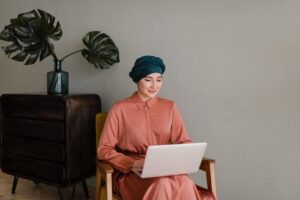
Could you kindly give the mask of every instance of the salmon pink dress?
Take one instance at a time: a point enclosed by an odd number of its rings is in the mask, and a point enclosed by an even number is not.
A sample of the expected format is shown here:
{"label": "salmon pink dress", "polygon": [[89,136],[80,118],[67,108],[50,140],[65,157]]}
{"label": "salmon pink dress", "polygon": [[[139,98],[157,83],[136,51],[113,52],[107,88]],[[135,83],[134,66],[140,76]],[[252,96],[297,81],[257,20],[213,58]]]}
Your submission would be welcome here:
{"label": "salmon pink dress", "polygon": [[151,99],[145,102],[135,93],[133,95],[123,100],[116,102],[109,111],[99,143],[97,151],[98,158],[109,162],[118,172],[114,174],[114,190],[119,193],[123,200],[205,200],[201,196],[192,180],[186,175],[180,175],[164,177],[143,179],[137,176],[135,173],[131,172],[131,168],[135,160],[144,158],[149,145],[171,144],[186,143],[190,143],[191,141],[187,133],[180,115],[175,103],[169,100],[157,97]]}

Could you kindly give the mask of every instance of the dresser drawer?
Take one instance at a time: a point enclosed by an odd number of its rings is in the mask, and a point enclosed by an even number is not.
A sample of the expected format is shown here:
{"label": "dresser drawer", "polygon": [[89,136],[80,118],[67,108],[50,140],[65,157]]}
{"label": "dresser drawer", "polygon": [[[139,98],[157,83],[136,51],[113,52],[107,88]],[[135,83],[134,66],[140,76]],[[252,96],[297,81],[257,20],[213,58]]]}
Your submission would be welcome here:
{"label": "dresser drawer", "polygon": [[4,135],[27,137],[38,139],[46,140],[56,142],[64,142],[65,140],[65,127],[64,123],[57,121],[43,121],[26,119],[14,118],[4,117],[2,123],[2,130]]}
{"label": "dresser drawer", "polygon": [[3,160],[2,169],[4,172],[27,178],[35,178],[42,179],[48,181],[53,181],[57,183],[64,183],[66,180],[66,170],[64,166],[64,165],[57,163],[49,162],[20,156],[14,155],[7,154],[3,155]]}
{"label": "dresser drawer", "polygon": [[23,156],[39,159],[44,160],[57,162],[61,162],[65,161],[65,148],[63,144],[57,143],[53,143],[45,141],[38,140],[5,135],[3,137],[3,149],[5,153],[13,154]]}
{"label": "dresser drawer", "polygon": [[59,98],[55,96],[33,95],[2,95],[1,99],[2,101],[2,112],[4,116],[13,117],[23,118],[27,118],[43,120],[64,120],[65,116],[64,117],[65,109],[64,102]]}

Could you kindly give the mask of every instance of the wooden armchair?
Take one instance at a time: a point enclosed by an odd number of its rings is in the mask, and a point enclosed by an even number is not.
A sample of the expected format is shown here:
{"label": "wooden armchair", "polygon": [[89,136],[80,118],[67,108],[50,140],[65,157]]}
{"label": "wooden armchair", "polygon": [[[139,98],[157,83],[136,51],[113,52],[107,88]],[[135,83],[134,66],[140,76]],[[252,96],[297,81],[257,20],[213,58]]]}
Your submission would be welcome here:
{"label": "wooden armchair", "polygon": [[[114,171],[113,167],[109,163],[96,159],[97,166],[96,179],[96,200],[122,200],[119,196],[113,193],[112,179],[112,175]],[[206,177],[207,189],[197,185],[198,190],[201,190],[203,195],[210,197],[209,199],[217,198],[216,187],[214,168],[215,161],[211,159],[205,158],[201,162],[200,169],[206,173]],[[108,113],[98,113],[96,116],[96,141],[98,146],[99,138],[103,128],[107,114]]]}

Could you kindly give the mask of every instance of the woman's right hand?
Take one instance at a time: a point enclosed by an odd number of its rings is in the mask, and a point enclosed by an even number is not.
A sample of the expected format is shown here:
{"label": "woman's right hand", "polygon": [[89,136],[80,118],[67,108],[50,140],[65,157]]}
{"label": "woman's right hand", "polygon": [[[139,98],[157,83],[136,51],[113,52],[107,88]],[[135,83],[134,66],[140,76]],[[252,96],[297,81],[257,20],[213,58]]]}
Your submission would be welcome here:
{"label": "woman's right hand", "polygon": [[144,161],[144,159],[140,159],[138,160],[137,160],[133,163],[132,168],[133,169],[140,171],[143,169]]}

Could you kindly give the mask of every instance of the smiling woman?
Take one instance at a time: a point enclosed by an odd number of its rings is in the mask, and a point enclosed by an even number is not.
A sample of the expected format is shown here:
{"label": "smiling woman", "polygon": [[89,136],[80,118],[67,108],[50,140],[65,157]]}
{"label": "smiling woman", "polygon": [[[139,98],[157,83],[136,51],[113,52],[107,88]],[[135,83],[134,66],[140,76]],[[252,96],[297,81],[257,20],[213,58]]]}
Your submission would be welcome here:
{"label": "smiling woman", "polygon": [[153,56],[143,56],[137,59],[129,75],[137,85],[137,91],[129,97],[114,104],[108,113],[98,146],[97,153],[99,159],[109,162],[117,171],[113,175],[115,193],[119,194],[123,200],[136,200],[140,199],[147,200],[159,199],[168,200],[180,199],[197,200],[211,200],[215,197],[202,197],[205,195],[200,191],[198,191],[196,186],[190,178],[186,175],[176,175],[165,177],[161,177],[142,179],[131,171],[143,169],[144,160],[148,146],[153,145],[171,144],[192,143],[187,133],[182,119],[175,103],[170,100],[161,98],[157,96],[162,86],[162,76],[165,70],[165,66],[161,58]]}
{"label": "smiling woman", "polygon": [[159,92],[162,85],[162,75],[159,73],[152,73],[141,79],[137,84],[138,89],[137,92],[140,97],[145,101],[149,100],[150,98],[154,98],[158,93]]}
{"label": "smiling woman", "polygon": [[138,88],[137,92],[141,98],[145,101],[156,96],[160,90],[160,89],[162,85],[162,74],[163,74],[165,70],[165,66],[163,62],[160,58],[153,56],[142,56],[136,60],[135,64],[131,71],[129,75],[136,84],[137,82],[137,88]]}

